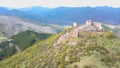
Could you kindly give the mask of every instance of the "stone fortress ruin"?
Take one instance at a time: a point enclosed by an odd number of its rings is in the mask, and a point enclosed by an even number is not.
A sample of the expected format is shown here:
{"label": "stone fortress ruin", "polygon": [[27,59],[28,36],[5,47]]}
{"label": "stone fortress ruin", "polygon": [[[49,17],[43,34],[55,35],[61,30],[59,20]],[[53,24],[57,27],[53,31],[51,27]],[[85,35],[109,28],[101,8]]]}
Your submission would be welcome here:
{"label": "stone fortress ruin", "polygon": [[[75,22],[74,22],[72,27],[74,27],[69,31],[68,31],[62,35],[57,39],[56,44],[55,42],[53,46],[60,45],[58,44],[62,43],[66,41],[70,41],[71,36],[73,38],[78,38],[79,37],[79,33],[83,32],[81,31],[90,32],[88,33],[93,32],[91,33],[95,32],[93,33],[99,32],[103,32],[104,30],[101,23],[99,22],[94,22],[91,20],[87,20],[85,25],[79,25]],[[71,42],[71,44],[75,45],[77,43]]]}
{"label": "stone fortress ruin", "polygon": [[82,26],[80,26],[76,23],[77,22],[73,23],[73,27],[76,27],[74,28],[79,27],[81,29],[83,29],[87,31],[88,29],[88,31],[92,30],[96,31],[100,32],[98,31],[103,31],[104,30],[101,23],[99,22],[94,22],[91,20],[86,20],[86,25]]}
{"label": "stone fortress ruin", "polygon": [[94,22],[91,20],[87,20],[86,23],[86,25],[91,26],[95,26],[97,30],[103,30],[102,26],[100,22]]}

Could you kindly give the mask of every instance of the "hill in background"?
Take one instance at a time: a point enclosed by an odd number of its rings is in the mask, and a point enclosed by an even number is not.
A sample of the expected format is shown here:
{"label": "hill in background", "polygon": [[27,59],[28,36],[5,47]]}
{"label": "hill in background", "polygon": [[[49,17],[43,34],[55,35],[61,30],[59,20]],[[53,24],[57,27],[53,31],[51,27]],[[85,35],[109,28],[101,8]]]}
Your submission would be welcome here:
{"label": "hill in background", "polygon": [[17,17],[13,16],[8,16],[0,15],[0,32],[5,36],[9,38],[10,37],[13,35],[19,34],[18,33],[23,31],[28,30],[34,31],[40,33],[49,33],[54,34],[61,30],[63,28],[61,27],[62,28],[51,26],[53,25],[49,25],[37,24],[32,21],[28,20],[27,21]]}

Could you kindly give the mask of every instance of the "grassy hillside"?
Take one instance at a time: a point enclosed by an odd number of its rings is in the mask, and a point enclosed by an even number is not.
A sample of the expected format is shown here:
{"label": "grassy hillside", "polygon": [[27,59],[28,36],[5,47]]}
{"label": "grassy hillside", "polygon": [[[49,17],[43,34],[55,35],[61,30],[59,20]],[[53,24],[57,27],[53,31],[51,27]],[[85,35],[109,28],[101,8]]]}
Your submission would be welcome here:
{"label": "grassy hillside", "polygon": [[[83,32],[80,33],[79,38],[71,38],[72,41],[77,42],[77,45],[69,45],[68,41],[66,41],[57,46],[53,46],[53,44],[58,38],[60,36],[66,32],[67,31],[65,31],[60,34],[52,36],[49,38],[45,40],[35,44],[32,47],[28,48],[21,53],[19,53],[4,61],[0,63],[0,68],[120,68],[120,39],[115,36],[113,32],[109,31],[97,33],[93,33]],[[102,34],[103,36],[100,35]]]}
{"label": "grassy hillside", "polygon": [[35,43],[39,41],[45,40],[47,38],[51,36],[51,34],[41,33],[37,33],[32,31],[26,30],[28,31],[25,31],[11,37],[12,41],[9,42],[7,41],[0,43],[0,50],[1,48],[0,55],[0,60],[5,59],[3,58],[7,58],[11,56],[17,52],[18,52],[17,50],[18,48],[19,52],[24,50],[25,49],[31,46]]}

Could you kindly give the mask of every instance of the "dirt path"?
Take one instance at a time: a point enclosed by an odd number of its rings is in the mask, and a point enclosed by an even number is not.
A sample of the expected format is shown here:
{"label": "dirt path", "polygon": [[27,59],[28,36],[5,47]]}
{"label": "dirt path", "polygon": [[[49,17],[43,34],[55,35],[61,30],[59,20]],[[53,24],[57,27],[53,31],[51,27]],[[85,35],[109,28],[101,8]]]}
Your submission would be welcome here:
{"label": "dirt path", "polygon": [[17,52],[19,52],[20,54],[21,50],[19,47],[20,46],[15,45]]}

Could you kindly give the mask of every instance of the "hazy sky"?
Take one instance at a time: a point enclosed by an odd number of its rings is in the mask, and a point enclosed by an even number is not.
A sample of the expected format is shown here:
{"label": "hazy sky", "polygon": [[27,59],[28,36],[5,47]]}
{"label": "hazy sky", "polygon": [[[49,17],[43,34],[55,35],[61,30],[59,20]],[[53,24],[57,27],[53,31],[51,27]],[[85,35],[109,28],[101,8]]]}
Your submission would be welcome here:
{"label": "hazy sky", "polygon": [[50,7],[55,7],[64,6],[77,7],[92,6],[92,7],[97,6],[107,6],[116,7],[120,7],[120,0],[0,0],[0,6],[11,7],[17,8],[28,7],[35,6]]}

